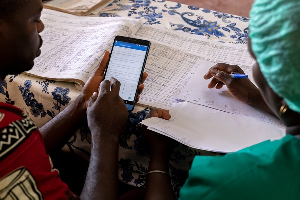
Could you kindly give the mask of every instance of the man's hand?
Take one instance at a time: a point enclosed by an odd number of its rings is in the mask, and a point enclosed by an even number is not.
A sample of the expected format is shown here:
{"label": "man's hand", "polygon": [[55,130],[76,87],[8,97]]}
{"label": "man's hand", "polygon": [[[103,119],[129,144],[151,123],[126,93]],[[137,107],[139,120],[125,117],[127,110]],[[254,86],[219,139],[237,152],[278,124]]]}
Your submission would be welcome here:
{"label": "man's hand", "polygon": [[[109,60],[109,52],[106,51],[101,62],[99,66],[94,73],[88,80],[85,85],[82,92],[82,95],[85,101],[88,102],[88,101],[93,94],[94,92],[98,92],[99,86],[102,81],[103,81],[105,68],[106,68],[108,60]],[[144,84],[143,83],[146,79],[148,75],[147,73],[144,73],[142,78],[142,82],[138,87],[139,92],[138,90],[137,102],[139,99],[140,95],[142,92],[144,88]]]}
{"label": "man's hand", "polygon": [[88,103],[87,116],[88,125],[92,136],[92,141],[90,163],[87,174],[85,184],[80,197],[82,199],[118,199],[118,192],[115,191],[118,189],[118,157],[119,137],[124,130],[127,120],[129,114],[127,108],[119,95],[120,86],[120,82],[111,77],[110,81],[106,80],[101,82],[99,90],[99,94],[94,92]]}
{"label": "man's hand", "polygon": [[204,79],[211,79],[210,83],[208,84],[208,88],[214,88],[219,89],[223,87],[223,85],[226,85],[231,95],[242,102],[252,106],[255,106],[257,99],[259,96],[261,99],[261,95],[259,89],[247,78],[240,79],[236,78],[232,78],[230,74],[235,73],[245,74],[244,73],[244,72],[240,67],[236,65],[232,65],[221,63],[214,65],[204,76]]}
{"label": "man's hand", "polygon": [[85,100],[88,101],[92,96],[94,92],[98,92],[99,87],[101,82],[102,82],[104,77],[104,73],[109,57],[109,52],[106,51],[101,62],[99,66],[94,73],[88,80],[85,84],[83,90],[82,89],[82,94]]}
{"label": "man's hand", "polygon": [[110,81],[106,80],[101,83],[99,91],[99,95],[96,91],[90,99],[88,104],[87,113],[88,125],[92,133],[92,139],[99,138],[96,136],[103,134],[110,134],[118,138],[125,128],[126,123],[128,116],[128,111],[123,101],[119,95],[120,86],[120,82],[113,78],[112,77]]}

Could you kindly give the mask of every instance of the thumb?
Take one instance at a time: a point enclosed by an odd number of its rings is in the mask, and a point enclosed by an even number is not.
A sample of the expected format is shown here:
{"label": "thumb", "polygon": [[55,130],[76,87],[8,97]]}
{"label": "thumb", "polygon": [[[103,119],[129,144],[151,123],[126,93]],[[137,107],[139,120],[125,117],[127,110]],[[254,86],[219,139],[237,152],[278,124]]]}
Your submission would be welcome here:
{"label": "thumb", "polygon": [[227,85],[231,83],[233,78],[232,77],[229,73],[222,71],[218,71],[214,76],[213,74],[214,78],[215,78],[220,81]]}
{"label": "thumb", "polygon": [[96,100],[98,95],[97,91],[96,93],[95,91],[92,96],[90,98],[88,103],[88,107],[91,107]]}

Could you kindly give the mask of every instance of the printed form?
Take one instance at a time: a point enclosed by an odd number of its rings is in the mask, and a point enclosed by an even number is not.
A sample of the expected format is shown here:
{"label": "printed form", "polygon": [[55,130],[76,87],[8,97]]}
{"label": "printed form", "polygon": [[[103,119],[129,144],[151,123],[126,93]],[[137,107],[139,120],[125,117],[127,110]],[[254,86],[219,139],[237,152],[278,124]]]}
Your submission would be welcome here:
{"label": "printed form", "polygon": [[[149,75],[145,83],[145,89],[140,99],[142,103],[150,106],[169,109],[172,116],[171,120],[165,120],[157,118],[151,118],[143,121],[143,124],[147,125],[149,129],[170,137],[193,148],[221,152],[233,152],[254,144],[267,140],[279,139],[285,135],[283,126],[278,120],[266,113],[257,110],[236,100],[230,95],[225,87],[220,90],[207,88],[209,81],[203,78],[204,75],[215,63],[222,62],[239,65],[250,78],[252,81],[252,66],[255,61],[251,58],[246,45],[226,44],[205,39],[201,40],[192,36],[183,35],[168,31],[147,26],[143,26],[135,35],[144,38],[148,38],[153,44],[150,51],[150,55],[155,56],[150,58],[147,62],[146,71]],[[173,98],[185,101],[180,103],[174,103]]]}
{"label": "printed form", "polygon": [[27,74],[54,79],[63,80],[74,80],[83,85],[98,66],[106,49],[110,50],[115,36],[118,35],[128,36],[136,32],[141,25],[141,21],[132,19],[108,18],[86,17],[80,17],[55,11],[44,9],[41,18],[45,24],[45,29],[41,34],[44,44],[41,48],[42,53],[39,57],[35,59],[35,65]]}
{"label": "printed form", "polygon": [[79,14],[85,14],[91,11],[92,11],[100,6],[102,8],[106,5],[112,1],[110,0],[53,0],[49,1],[46,1],[42,3],[45,5],[50,7],[48,8],[58,9],[56,10],[62,11],[66,11],[70,13]]}
{"label": "printed form", "polygon": [[[211,61],[211,68],[215,63],[222,62],[239,65],[244,70],[246,74],[252,74],[252,66],[255,61],[251,58],[245,45],[226,44],[205,39],[200,40],[194,36],[184,35],[161,29],[154,28],[147,26],[142,26],[135,35],[139,37],[150,40],[152,45],[151,46],[145,70],[149,75],[145,82],[145,89],[140,98],[140,104],[145,104],[154,107],[167,109],[171,107],[174,102],[172,98],[174,94],[181,86],[187,78],[193,68],[198,67],[205,61]],[[202,78],[204,74],[200,75],[194,75]]]}

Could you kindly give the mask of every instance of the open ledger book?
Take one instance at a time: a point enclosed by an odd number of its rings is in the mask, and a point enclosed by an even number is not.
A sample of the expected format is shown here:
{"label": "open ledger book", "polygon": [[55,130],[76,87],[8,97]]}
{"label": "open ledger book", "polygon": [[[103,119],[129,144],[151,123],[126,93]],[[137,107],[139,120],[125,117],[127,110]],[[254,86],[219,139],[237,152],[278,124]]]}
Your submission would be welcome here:
{"label": "open ledger book", "polygon": [[74,82],[83,86],[88,79],[98,66],[104,54],[105,50],[110,50],[115,36],[118,35],[128,36],[135,33],[141,27],[141,21],[131,19],[109,18],[87,17],[80,17],[51,10],[45,9],[44,8],[41,19],[45,23],[45,28],[41,35],[44,42],[41,48],[42,53],[39,57],[35,59],[35,64],[31,71],[25,72],[29,75],[41,77],[49,79]]}
{"label": "open ledger book", "polygon": [[[207,88],[208,81],[203,79],[204,74],[214,63],[221,62],[239,65],[248,75],[252,75],[252,67],[254,60],[250,57],[246,45],[242,45],[222,43],[191,35],[178,33],[169,30],[154,28],[150,26],[143,26],[140,20],[121,18],[80,17],[45,9],[43,10],[42,19],[45,25],[45,29],[41,34],[44,41],[42,48],[42,54],[35,61],[34,67],[27,74],[56,80],[69,81],[84,85],[99,64],[105,51],[110,50],[115,36],[120,35],[145,39],[152,41],[145,69],[149,76],[144,83],[145,88],[140,97],[139,104],[152,107],[168,109],[172,112],[172,119],[167,121],[157,118],[150,118],[144,122],[149,128],[194,148],[215,151],[229,152],[238,150],[244,147],[269,139],[278,139],[285,134],[279,121],[268,115],[238,101],[229,95],[225,88],[221,90],[211,90]],[[185,103],[176,104],[174,100],[185,101]],[[269,134],[259,134],[265,132]]]}
{"label": "open ledger book", "polygon": [[58,11],[67,13],[81,16],[82,15],[87,15],[93,11],[97,9],[103,8],[108,5],[111,1],[112,0],[47,0],[43,2],[44,8],[46,8],[56,10]]}

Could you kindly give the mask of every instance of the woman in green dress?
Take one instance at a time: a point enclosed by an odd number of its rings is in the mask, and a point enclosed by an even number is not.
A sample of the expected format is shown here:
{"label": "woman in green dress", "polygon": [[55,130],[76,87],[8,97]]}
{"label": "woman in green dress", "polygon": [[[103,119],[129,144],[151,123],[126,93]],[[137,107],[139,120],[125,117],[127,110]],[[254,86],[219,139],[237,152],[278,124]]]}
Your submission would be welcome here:
{"label": "woman in green dress", "polygon": [[[280,119],[286,126],[286,136],[279,140],[273,141],[266,141],[230,154],[222,156],[195,156],[188,178],[180,191],[180,200],[202,199],[256,199],[270,199],[275,200],[300,199],[300,142],[298,138],[300,134],[300,16],[300,0],[255,0],[250,13],[249,27],[250,31],[248,44],[250,53],[256,61],[253,67],[253,75],[258,88],[248,79],[233,79],[229,73],[244,73],[238,66],[223,64],[214,65],[203,78],[210,79],[208,87],[220,89],[225,84],[230,93],[239,100],[252,106],[268,111]],[[165,165],[157,165],[157,171],[147,175],[146,190],[146,197],[150,199],[170,199],[174,198],[169,192],[170,182],[166,173],[160,172],[167,169],[167,162],[161,162]],[[164,155],[162,151],[154,153],[157,143],[167,144],[168,140],[161,136],[145,133],[146,137],[150,138],[149,144],[150,150],[155,157],[151,157],[152,162],[159,163],[154,161],[169,157]],[[154,141],[155,136],[155,145],[151,145]]]}

